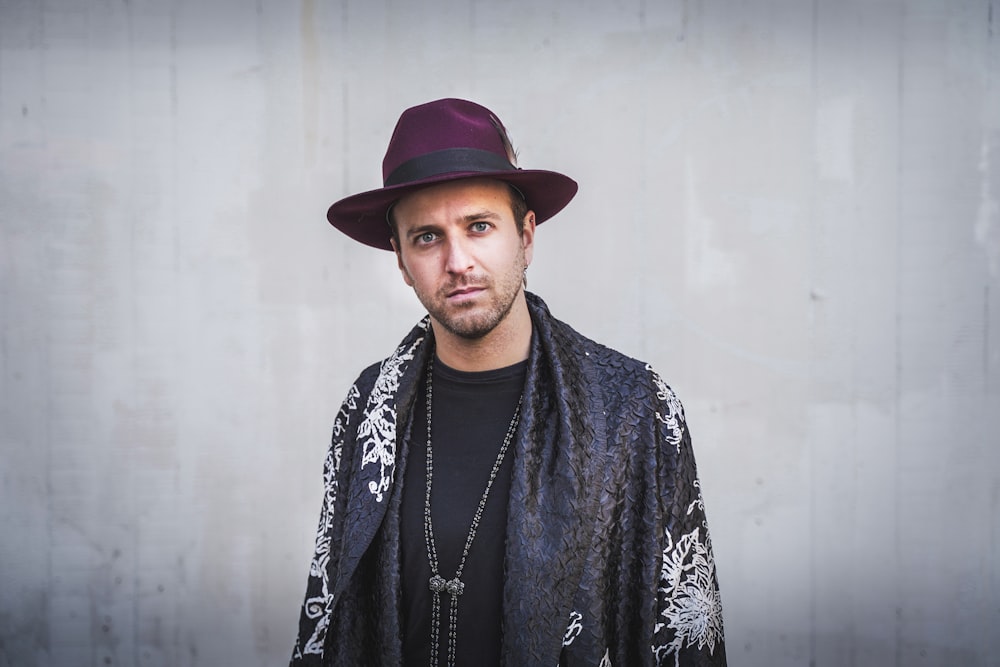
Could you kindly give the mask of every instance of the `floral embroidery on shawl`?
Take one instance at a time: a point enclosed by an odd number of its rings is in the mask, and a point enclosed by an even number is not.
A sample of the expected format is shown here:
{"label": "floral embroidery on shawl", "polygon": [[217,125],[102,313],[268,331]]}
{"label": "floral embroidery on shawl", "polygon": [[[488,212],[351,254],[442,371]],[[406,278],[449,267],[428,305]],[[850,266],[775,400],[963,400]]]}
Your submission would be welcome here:
{"label": "floral embroidery on shawl", "polygon": [[648,363],[645,368],[651,375],[657,389],[656,397],[666,409],[663,415],[658,409],[655,414],[657,419],[667,427],[668,432],[665,439],[676,448],[679,454],[680,446],[683,435],[683,430],[681,426],[685,418],[682,404],[675,394]]}
{"label": "floral embroidery on shawl", "polygon": [[[675,544],[670,534],[666,531],[666,547],[663,553],[659,592],[667,606],[660,612],[664,620],[656,626],[657,634],[665,625],[674,632],[671,640],[666,644],[652,647],[658,664],[670,655],[674,655],[674,665],[679,667],[680,651],[684,646],[697,646],[699,650],[708,647],[709,653],[714,652],[716,644],[722,642],[722,607],[718,589],[715,583],[715,565],[711,550],[711,542],[705,527],[705,540],[701,538],[703,528],[699,527],[682,536]],[[693,510],[697,500],[688,510]]]}
{"label": "floral embroidery on shawl", "polygon": [[[316,624],[304,645],[296,645],[293,656],[323,655],[326,636],[332,612],[333,598],[330,588],[329,569],[335,505],[339,491],[338,479],[345,437],[347,433],[351,415],[356,414],[361,394],[356,384],[350,388],[334,422],[332,443],[326,458],[324,468],[324,501],[321,510],[314,557],[310,566],[310,578],[319,583],[317,594],[306,599],[303,606],[303,615]],[[424,336],[419,336],[408,345],[401,345],[380,367],[379,374],[358,427],[357,438],[363,448],[362,467],[375,463],[380,465],[378,482],[371,481],[368,488],[377,502],[381,502],[391,483],[396,451],[396,414],[394,400],[406,362],[413,359],[414,352],[423,340]],[[426,320],[417,325],[426,330]]]}
{"label": "floral embroidery on shawl", "polygon": [[325,638],[330,616],[332,597],[330,593],[328,569],[331,547],[331,537],[334,515],[334,508],[339,488],[338,479],[345,433],[352,413],[357,409],[357,399],[361,396],[357,386],[352,384],[334,422],[332,444],[327,454],[324,465],[324,500],[321,510],[316,539],[315,554],[310,566],[310,577],[320,580],[320,595],[307,599],[302,607],[306,617],[316,621],[316,627],[304,646],[296,648],[296,654],[322,654]]}
{"label": "floral embroidery on shawl", "polygon": [[581,623],[583,616],[579,612],[571,611],[570,616],[570,620],[563,639],[562,645],[565,647],[571,645],[583,629],[582,622]]}
{"label": "floral embroidery on shawl", "polygon": [[[717,583],[715,565],[707,524],[704,520],[704,504],[700,488],[700,481],[696,477],[690,481],[694,497],[686,506],[685,533],[675,540],[669,525],[664,529],[665,543],[663,551],[658,595],[661,607],[660,620],[653,631],[665,643],[651,646],[658,666],[673,656],[674,667],[679,667],[682,649],[695,647],[713,654],[717,645],[723,642],[722,606]],[[647,365],[656,389],[656,396],[661,404],[654,415],[665,427],[664,440],[675,447],[678,455],[682,455],[685,428],[683,407],[676,395],[651,367]]]}
{"label": "floral embroidery on shawl", "polygon": [[[563,639],[563,647],[570,646],[583,630],[583,615],[574,610],[570,614],[570,618],[568,626]],[[612,667],[610,656],[610,649],[607,648],[601,660],[597,667]]]}
{"label": "floral embroidery on shawl", "polygon": [[[394,400],[406,362],[413,359],[414,352],[424,339],[420,335],[407,347],[401,346],[381,364],[379,375],[369,398],[363,419],[359,426],[357,437],[363,448],[362,467],[376,463],[380,466],[378,482],[373,481],[369,482],[369,490],[375,497],[376,501],[381,503],[391,483],[396,454],[396,412]],[[422,323],[426,328],[426,320]]]}

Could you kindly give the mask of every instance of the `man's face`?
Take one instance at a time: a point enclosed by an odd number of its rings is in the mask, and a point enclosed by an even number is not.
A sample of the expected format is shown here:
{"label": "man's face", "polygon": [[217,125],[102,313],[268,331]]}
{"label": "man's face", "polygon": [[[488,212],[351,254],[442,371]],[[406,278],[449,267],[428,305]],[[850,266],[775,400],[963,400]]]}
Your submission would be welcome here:
{"label": "man's face", "polygon": [[527,213],[523,231],[519,236],[511,208],[509,188],[502,182],[486,179],[456,181],[428,187],[406,196],[392,210],[399,237],[393,243],[404,282],[413,288],[418,298],[434,320],[450,333],[466,339],[479,339],[492,331],[504,320],[521,291],[524,271],[531,260],[534,228],[534,212]]}

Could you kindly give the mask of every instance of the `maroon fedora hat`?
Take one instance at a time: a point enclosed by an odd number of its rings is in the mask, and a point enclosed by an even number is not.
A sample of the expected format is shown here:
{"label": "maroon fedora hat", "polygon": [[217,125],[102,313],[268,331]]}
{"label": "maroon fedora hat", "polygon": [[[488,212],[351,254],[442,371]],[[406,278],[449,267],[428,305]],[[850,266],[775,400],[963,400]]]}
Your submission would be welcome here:
{"label": "maroon fedora hat", "polygon": [[408,193],[429,185],[460,179],[487,177],[507,182],[520,190],[539,224],[553,216],[566,206],[576,193],[578,183],[564,175],[550,171],[520,169],[513,164],[513,153],[503,126],[495,115],[483,106],[461,99],[442,99],[407,109],[400,116],[383,160],[383,187],[340,199],[329,208],[327,218],[332,225],[355,240],[376,248],[391,250],[387,213],[393,204]]}

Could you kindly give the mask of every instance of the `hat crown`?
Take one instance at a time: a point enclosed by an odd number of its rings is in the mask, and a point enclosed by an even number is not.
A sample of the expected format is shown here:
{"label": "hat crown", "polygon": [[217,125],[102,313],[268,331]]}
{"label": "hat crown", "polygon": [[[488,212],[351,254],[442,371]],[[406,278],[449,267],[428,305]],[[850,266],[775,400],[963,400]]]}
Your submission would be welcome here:
{"label": "hat crown", "polygon": [[[401,114],[389,143],[382,165],[383,183],[387,185],[391,182],[393,173],[408,162],[437,152],[458,149],[485,151],[502,159],[508,169],[513,169],[501,132],[505,132],[501,122],[490,110],[476,103],[459,99],[449,98],[434,101],[409,108]],[[457,163],[454,171],[461,170]]]}

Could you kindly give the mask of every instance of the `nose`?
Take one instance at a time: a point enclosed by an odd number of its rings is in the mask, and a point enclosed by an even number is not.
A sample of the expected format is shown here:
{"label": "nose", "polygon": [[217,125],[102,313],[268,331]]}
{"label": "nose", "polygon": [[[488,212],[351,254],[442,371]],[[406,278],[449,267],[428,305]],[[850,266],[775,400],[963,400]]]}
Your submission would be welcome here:
{"label": "nose", "polygon": [[461,238],[452,237],[447,241],[445,262],[446,262],[445,268],[448,273],[455,274],[461,274],[472,270],[474,263],[471,254]]}

